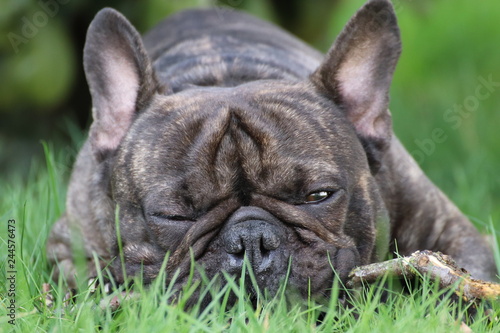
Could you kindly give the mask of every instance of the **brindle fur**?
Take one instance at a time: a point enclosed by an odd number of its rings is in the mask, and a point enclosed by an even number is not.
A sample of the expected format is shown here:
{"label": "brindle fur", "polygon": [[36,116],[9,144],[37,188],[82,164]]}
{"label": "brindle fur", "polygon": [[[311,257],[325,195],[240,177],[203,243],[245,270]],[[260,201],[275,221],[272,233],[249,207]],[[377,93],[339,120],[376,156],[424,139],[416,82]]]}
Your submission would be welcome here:
{"label": "brindle fur", "polygon": [[[100,266],[111,263],[110,270],[118,282],[124,281],[119,261],[115,225],[115,210],[119,206],[119,220],[127,275],[142,273],[146,282],[156,277],[166,253],[170,253],[168,272],[180,269],[179,286],[186,281],[189,271],[190,249],[210,278],[223,270],[235,275],[241,271],[239,245],[254,233],[271,251],[245,246],[261,288],[276,291],[291,261],[289,283],[303,294],[323,295],[331,286],[335,271],[344,280],[352,267],[386,259],[388,249],[406,255],[418,249],[441,251],[452,256],[478,278],[494,280],[496,270],[491,251],[483,238],[441,191],[431,183],[392,133],[388,101],[388,89],[400,51],[399,32],[392,6],[386,0],[371,0],[353,17],[325,57],[275,26],[236,11],[218,9],[190,10],[167,18],[142,39],[123,16],[110,8],[101,11],[90,26],[85,49],[84,65],[93,100],[93,126],[75,164],[69,187],[66,212],[54,226],[48,242],[48,254],[57,274],[63,271],[70,284],[74,284],[72,243],[80,239],[89,262],[90,276],[95,275],[94,252],[101,259]],[[317,190],[330,190],[336,193],[318,204],[304,204],[304,197]],[[260,221],[250,227],[241,222],[250,217]],[[235,242],[234,238],[239,230],[246,235]]]}

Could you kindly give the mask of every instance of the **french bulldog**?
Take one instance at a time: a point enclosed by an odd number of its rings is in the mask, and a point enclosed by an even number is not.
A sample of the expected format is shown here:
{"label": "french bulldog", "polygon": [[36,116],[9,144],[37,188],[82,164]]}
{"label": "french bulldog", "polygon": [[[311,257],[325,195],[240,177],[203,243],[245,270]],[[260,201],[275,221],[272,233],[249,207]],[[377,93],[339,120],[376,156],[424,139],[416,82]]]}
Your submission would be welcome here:
{"label": "french bulldog", "polygon": [[[92,99],[93,122],[88,137],[75,162],[67,193],[66,212],[54,225],[47,244],[48,257],[55,270],[56,279],[62,273],[70,285],[75,285],[74,243],[82,242],[91,278],[99,268],[107,267],[116,281],[122,283],[126,277],[141,274],[145,284],[157,277],[167,254],[167,273],[178,272],[176,286],[182,286],[188,279],[192,257],[211,278],[222,272],[238,276],[246,259],[260,289],[275,293],[284,279],[302,295],[325,295],[337,276],[343,282],[354,267],[387,259],[396,249],[401,256],[423,249],[447,253],[476,278],[495,281],[496,267],[488,243],[453,203],[429,180],[392,132],[388,92],[401,48],[399,29],[392,4],[387,0],[370,0],[352,17],[325,56],[275,26],[234,10],[202,9],[183,11],[164,20],[142,38],[124,16],[110,8],[99,11],[89,28],[84,51],[84,67]],[[123,250],[122,268],[119,249]]]}

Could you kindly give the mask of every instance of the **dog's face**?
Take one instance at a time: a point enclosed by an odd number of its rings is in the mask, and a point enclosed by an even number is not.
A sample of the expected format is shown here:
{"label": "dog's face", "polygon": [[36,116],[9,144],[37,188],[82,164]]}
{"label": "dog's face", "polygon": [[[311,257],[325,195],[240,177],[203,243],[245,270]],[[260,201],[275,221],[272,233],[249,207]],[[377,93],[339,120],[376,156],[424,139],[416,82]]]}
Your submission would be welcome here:
{"label": "dog's face", "polygon": [[[335,273],[342,279],[355,266],[376,260],[388,246],[386,238],[376,247],[377,239],[386,237],[387,214],[374,177],[391,136],[390,116],[387,110],[387,91],[399,51],[399,35],[392,9],[387,1],[371,1],[350,22],[316,72],[302,81],[274,80],[254,81],[232,87],[193,87],[174,94],[158,80],[135,30],[115,12],[107,12],[96,18],[89,31],[85,53],[85,67],[94,103],[94,120],[89,137],[95,157],[100,163],[113,208],[119,207],[120,228],[127,274],[143,272],[146,282],[157,275],[166,254],[170,253],[168,268],[170,272],[180,269],[179,283],[183,283],[189,274],[190,250],[210,278],[222,271],[239,275],[246,256],[260,288],[275,292],[290,267],[288,281],[303,294],[320,294],[331,287]],[[120,277],[121,269],[116,262],[114,273]]]}
{"label": "dog's face", "polygon": [[231,273],[240,273],[245,253],[261,286],[275,291],[291,263],[289,282],[307,292],[309,277],[313,291],[325,290],[332,285],[333,269],[343,278],[354,266],[369,262],[374,254],[375,226],[381,202],[363,149],[355,132],[334,103],[320,94],[313,84],[305,82],[295,83],[283,82],[252,83],[232,88],[197,88],[169,96],[158,96],[145,113],[135,121],[117,152],[112,172],[113,199],[119,205],[125,256],[130,269],[141,269],[141,263],[148,278],[155,276],[167,251],[172,253],[171,261],[189,266],[189,247],[210,276],[224,270]]}

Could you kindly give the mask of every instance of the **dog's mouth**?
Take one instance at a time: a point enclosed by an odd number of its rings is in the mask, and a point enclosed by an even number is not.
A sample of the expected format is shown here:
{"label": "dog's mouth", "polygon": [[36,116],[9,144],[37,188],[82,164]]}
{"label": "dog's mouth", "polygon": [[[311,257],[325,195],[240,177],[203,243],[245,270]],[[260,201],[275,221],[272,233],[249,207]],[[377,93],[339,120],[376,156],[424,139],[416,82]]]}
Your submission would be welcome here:
{"label": "dog's mouth", "polygon": [[[211,261],[203,261],[210,258],[202,258],[203,265],[208,271],[202,270],[207,277],[217,276],[218,282],[215,284],[222,288],[228,287],[230,291],[227,304],[232,305],[240,301],[247,301],[255,307],[261,304],[281,295],[296,302],[311,300],[321,304],[328,304],[331,300],[332,294],[340,304],[347,304],[348,292],[344,287],[349,273],[357,264],[357,252],[352,249],[338,249],[331,254],[324,250],[323,261],[315,260],[316,266],[312,267],[310,262],[306,259],[301,261],[289,259],[284,261],[283,265],[267,271],[255,271],[251,263],[246,255],[242,267],[234,267],[230,270],[224,269],[224,274],[217,268],[210,267]],[[207,305],[214,294],[203,292],[203,286],[200,290],[196,295],[205,294],[205,299],[201,300],[203,305]],[[182,288],[187,279],[181,279],[177,288]],[[198,302],[197,298],[193,296],[192,304]],[[194,278],[199,279],[197,273]],[[314,256],[310,252],[308,256]],[[318,250],[317,255],[322,252]]]}

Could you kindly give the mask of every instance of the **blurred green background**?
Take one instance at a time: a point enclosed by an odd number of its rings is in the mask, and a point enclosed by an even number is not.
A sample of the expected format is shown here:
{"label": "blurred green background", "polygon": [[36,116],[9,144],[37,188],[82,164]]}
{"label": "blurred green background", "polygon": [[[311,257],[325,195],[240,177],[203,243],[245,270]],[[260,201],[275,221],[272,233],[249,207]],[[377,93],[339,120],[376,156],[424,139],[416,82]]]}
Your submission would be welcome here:
{"label": "blurred green background", "polygon": [[[459,206],[462,210],[480,225],[492,220],[500,231],[500,136],[497,127],[500,123],[500,0],[486,0],[478,2],[463,0],[394,0],[403,38],[403,53],[396,72],[391,92],[391,109],[396,133],[428,174]],[[76,149],[89,125],[90,98],[82,67],[82,52],[86,29],[95,13],[104,6],[118,8],[142,33],[166,16],[185,7],[223,5],[247,11],[281,25],[322,51],[326,51],[350,16],[363,4],[364,0],[234,0],[218,1],[144,0],[100,1],[68,0],[0,0],[0,169],[0,175],[6,183],[12,177],[18,178],[28,174],[33,161],[43,159],[43,149],[40,140],[48,141],[67,156],[59,167],[67,178]]]}

